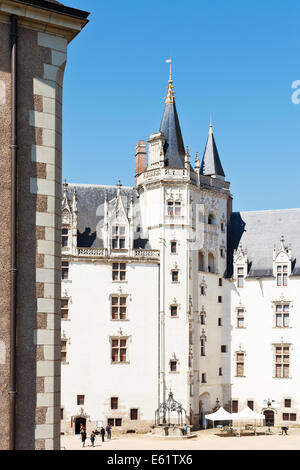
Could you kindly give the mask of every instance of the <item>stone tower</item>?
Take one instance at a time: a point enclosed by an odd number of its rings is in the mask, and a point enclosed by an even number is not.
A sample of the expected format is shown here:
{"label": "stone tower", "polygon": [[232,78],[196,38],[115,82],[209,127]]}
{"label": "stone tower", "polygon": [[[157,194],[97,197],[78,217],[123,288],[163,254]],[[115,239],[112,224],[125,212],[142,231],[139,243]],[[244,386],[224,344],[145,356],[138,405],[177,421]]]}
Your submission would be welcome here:
{"label": "stone tower", "polygon": [[60,257],[61,231],[62,106],[63,79],[68,45],[87,23],[88,13],[65,6],[54,0],[2,0],[0,6],[0,109],[1,121],[0,140],[1,154],[0,181],[1,191],[0,214],[1,221],[0,266],[1,277],[0,308],[0,419],[5,432],[0,443],[1,449],[60,449],[60,296],[61,264]]}
{"label": "stone tower", "polygon": [[[211,126],[201,167],[197,155],[195,169],[191,166],[189,149],[184,146],[176,105],[171,69],[162,121],[159,131],[149,136],[148,165],[144,171],[136,174],[136,188],[138,192],[143,216],[144,238],[148,238],[151,246],[160,250],[159,323],[159,377],[158,392],[160,404],[165,401],[170,390],[185,409],[190,423],[199,424],[199,398],[206,383],[200,380],[208,375],[208,370],[212,370],[201,355],[201,346],[209,334],[220,337],[218,341],[221,343],[221,328],[216,332],[214,326],[221,314],[222,305],[217,299],[222,297],[222,278],[226,268],[226,241],[227,207],[231,198],[229,187],[220,161]],[[210,325],[201,324],[201,312],[210,310]],[[209,356],[212,362],[220,361],[219,348],[214,348]],[[221,382],[218,393],[222,390],[221,380],[217,375],[222,363],[217,366],[216,377],[209,377],[211,383]]]}

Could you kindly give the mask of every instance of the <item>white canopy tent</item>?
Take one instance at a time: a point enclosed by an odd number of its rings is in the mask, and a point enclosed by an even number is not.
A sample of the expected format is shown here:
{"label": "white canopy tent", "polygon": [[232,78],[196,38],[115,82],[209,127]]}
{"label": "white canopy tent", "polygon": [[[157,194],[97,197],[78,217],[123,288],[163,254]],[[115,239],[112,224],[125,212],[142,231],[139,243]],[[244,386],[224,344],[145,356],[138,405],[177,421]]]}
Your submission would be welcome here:
{"label": "white canopy tent", "polygon": [[214,413],[213,413],[205,415],[205,419],[207,419],[213,421],[213,428],[214,426],[214,422],[217,421],[227,421],[232,420],[232,415],[228,412],[222,407],[221,407]]}
{"label": "white canopy tent", "polygon": [[265,419],[265,418],[264,414],[256,413],[247,406],[247,407],[240,412],[231,414],[231,419],[234,420],[244,421],[251,420],[256,420]]}
{"label": "white canopy tent", "polygon": [[258,420],[265,419],[265,415],[264,414],[256,413],[247,406],[247,407],[240,412],[231,414],[231,419],[233,420],[237,420],[238,422],[238,426],[239,436],[240,434],[240,423],[241,421]]}

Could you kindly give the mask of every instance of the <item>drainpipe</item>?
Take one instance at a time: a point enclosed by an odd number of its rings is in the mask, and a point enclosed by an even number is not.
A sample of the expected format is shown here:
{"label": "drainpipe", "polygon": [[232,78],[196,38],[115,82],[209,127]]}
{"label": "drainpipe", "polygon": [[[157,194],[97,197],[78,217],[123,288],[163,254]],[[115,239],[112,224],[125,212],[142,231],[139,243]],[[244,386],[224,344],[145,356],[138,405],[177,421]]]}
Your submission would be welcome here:
{"label": "drainpipe", "polygon": [[11,280],[10,307],[10,371],[9,396],[9,450],[15,450],[16,434],[16,387],[16,310],[17,288],[17,29],[18,21],[16,15],[11,15],[11,85],[12,99],[11,106],[12,112],[11,155],[11,268],[10,266]]}

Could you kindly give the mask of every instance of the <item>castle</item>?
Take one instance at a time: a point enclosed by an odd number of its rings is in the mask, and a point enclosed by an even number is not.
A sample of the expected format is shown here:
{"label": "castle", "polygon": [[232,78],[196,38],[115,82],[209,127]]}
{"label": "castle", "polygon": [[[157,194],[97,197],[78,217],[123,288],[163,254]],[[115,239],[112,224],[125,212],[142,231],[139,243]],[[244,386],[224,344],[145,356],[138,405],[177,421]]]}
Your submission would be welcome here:
{"label": "castle", "polygon": [[205,415],[220,405],[233,412],[239,411],[246,406],[264,414],[269,424],[300,425],[300,340],[300,209],[233,213],[232,197],[219,156],[211,123],[202,163],[197,155],[193,167],[188,149],[184,147],[175,101],[173,82],[171,72],[160,131],[150,135],[147,156],[146,141],[138,141],[135,160],[135,187],[82,185],[64,184],[62,208],[62,237],[61,370],[62,380],[61,413],[62,433],[78,433],[82,421],[91,429],[108,423],[121,431],[147,430],[154,420],[155,412],[167,398],[170,390],[185,409],[187,422],[196,426],[205,424]]}

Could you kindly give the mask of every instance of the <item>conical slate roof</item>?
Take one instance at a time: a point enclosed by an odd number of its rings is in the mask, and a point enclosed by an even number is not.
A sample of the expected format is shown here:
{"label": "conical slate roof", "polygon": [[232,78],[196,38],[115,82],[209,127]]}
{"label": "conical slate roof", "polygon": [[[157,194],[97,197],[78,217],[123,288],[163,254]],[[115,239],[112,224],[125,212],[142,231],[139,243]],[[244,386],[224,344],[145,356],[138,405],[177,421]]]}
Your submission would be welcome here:
{"label": "conical slate roof", "polygon": [[212,125],[210,125],[210,129],[202,162],[200,170],[200,174],[209,176],[214,175],[218,176],[225,177],[225,174],[223,170],[214,138],[212,129]]}
{"label": "conical slate roof", "polygon": [[172,168],[184,168],[185,152],[181,131],[178,117],[176,108],[175,101],[170,102],[166,102],[164,112],[161,123],[160,130],[164,135],[167,140],[166,140],[164,148],[165,158],[165,166]]}
{"label": "conical slate roof", "polygon": [[172,77],[171,58],[170,61],[170,73],[166,98],[165,99],[165,108],[161,123],[160,130],[164,135],[166,139],[164,147],[165,163],[165,167],[176,168],[184,168],[185,158],[185,151],[178,117],[176,108],[173,82]]}

